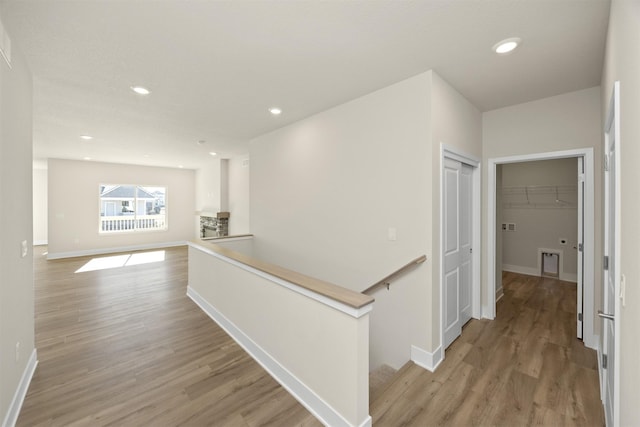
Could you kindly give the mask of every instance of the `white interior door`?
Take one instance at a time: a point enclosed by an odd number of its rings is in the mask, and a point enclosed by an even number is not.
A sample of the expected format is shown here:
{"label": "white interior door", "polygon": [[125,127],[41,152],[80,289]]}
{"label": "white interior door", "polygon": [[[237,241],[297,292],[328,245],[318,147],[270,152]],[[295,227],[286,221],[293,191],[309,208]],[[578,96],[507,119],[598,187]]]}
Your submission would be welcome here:
{"label": "white interior door", "polygon": [[618,143],[619,133],[617,105],[618,89],[618,83],[616,83],[609,117],[605,131],[605,184],[604,188],[605,208],[605,214],[603,302],[603,311],[597,311],[603,322],[602,358],[601,363],[603,383],[603,398],[607,426],[614,426],[619,421],[618,414],[618,399],[616,386],[619,382],[619,336],[616,325],[616,317],[619,311],[619,294],[620,288],[618,255],[620,234],[619,221],[619,156]]}
{"label": "white interior door", "polygon": [[444,159],[444,195],[443,226],[444,252],[443,256],[444,328],[444,346],[445,350],[461,333],[462,327],[471,317],[472,249],[472,167],[451,159]]}

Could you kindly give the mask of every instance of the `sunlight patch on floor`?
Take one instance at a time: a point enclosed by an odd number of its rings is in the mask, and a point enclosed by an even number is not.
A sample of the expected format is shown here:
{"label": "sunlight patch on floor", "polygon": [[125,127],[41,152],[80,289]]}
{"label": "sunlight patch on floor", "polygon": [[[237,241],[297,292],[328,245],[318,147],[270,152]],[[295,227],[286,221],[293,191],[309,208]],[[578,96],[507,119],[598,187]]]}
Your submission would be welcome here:
{"label": "sunlight patch on floor", "polygon": [[165,261],[165,250],[160,251],[146,252],[103,257],[97,258],[93,258],[79,269],[74,272],[79,273],[99,270],[103,270],[123,267]]}

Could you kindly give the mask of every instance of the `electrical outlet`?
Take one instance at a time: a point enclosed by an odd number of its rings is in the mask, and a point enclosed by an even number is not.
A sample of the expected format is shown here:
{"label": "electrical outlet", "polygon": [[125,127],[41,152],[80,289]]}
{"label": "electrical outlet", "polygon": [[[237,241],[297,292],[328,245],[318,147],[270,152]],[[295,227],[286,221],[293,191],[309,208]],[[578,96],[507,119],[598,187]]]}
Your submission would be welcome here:
{"label": "electrical outlet", "polygon": [[26,240],[23,240],[21,243],[21,257],[24,258],[28,253],[28,245]]}

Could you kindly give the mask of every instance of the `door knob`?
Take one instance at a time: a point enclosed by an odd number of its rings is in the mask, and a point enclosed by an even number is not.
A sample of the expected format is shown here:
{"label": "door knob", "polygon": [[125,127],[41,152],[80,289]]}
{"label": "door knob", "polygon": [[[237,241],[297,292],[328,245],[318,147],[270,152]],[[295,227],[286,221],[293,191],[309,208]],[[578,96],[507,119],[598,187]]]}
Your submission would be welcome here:
{"label": "door knob", "polygon": [[599,309],[597,313],[601,318],[610,320],[614,321],[615,319],[614,315],[605,313],[600,310]]}

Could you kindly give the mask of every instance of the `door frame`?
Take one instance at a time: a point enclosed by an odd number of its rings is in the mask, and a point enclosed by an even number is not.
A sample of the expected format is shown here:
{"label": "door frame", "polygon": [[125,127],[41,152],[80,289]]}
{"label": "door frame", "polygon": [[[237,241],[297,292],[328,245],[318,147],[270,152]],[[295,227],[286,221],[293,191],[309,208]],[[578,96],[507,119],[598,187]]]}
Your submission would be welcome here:
{"label": "door frame", "polygon": [[445,351],[444,342],[444,259],[445,248],[443,224],[444,212],[444,187],[445,159],[455,160],[472,167],[472,184],[471,188],[472,194],[472,249],[471,296],[472,318],[480,319],[482,315],[481,298],[481,215],[481,160],[455,147],[442,143],[440,143],[440,216],[439,220],[440,228],[439,286],[440,312],[440,357],[435,356],[435,360],[444,360]]}
{"label": "door frame", "polygon": [[[610,176],[605,169],[603,196],[604,216],[603,256],[607,256],[609,252],[609,239],[613,239],[614,251],[615,256],[613,261],[614,281],[614,305],[615,309],[614,316],[614,367],[613,378],[614,382],[613,401],[613,424],[619,423],[620,417],[620,340],[621,328],[619,315],[621,310],[621,280],[622,276],[620,272],[621,234],[621,182],[620,165],[621,161],[620,152],[620,81],[615,81],[609,105],[606,122],[604,128],[604,147],[603,154],[608,157],[612,130],[614,135],[613,143],[614,147],[615,165],[614,176]],[[606,412],[606,377],[609,373],[604,371],[602,361],[604,352],[605,324],[602,331],[602,336],[598,346],[598,365],[600,376],[601,396]],[[611,219],[608,212],[609,196],[609,185],[612,178],[614,182],[614,236],[609,236],[609,226],[608,221]],[[603,269],[603,297],[607,287],[607,270]],[[602,302],[604,306],[604,296]],[[610,320],[602,320],[606,322]]]}
{"label": "door frame", "polygon": [[[488,293],[482,307],[482,318],[494,319],[496,315],[496,231],[496,190],[496,171],[497,165],[532,161],[584,157],[584,180],[585,184],[583,214],[584,221],[583,252],[584,266],[595,266],[595,221],[594,158],[594,149],[590,148],[519,155],[488,159],[488,164],[487,247],[487,283]],[[583,277],[583,341],[586,346],[593,349],[598,347],[598,339],[594,334],[594,301],[595,287],[594,276],[595,272],[593,267],[585,269]]]}

